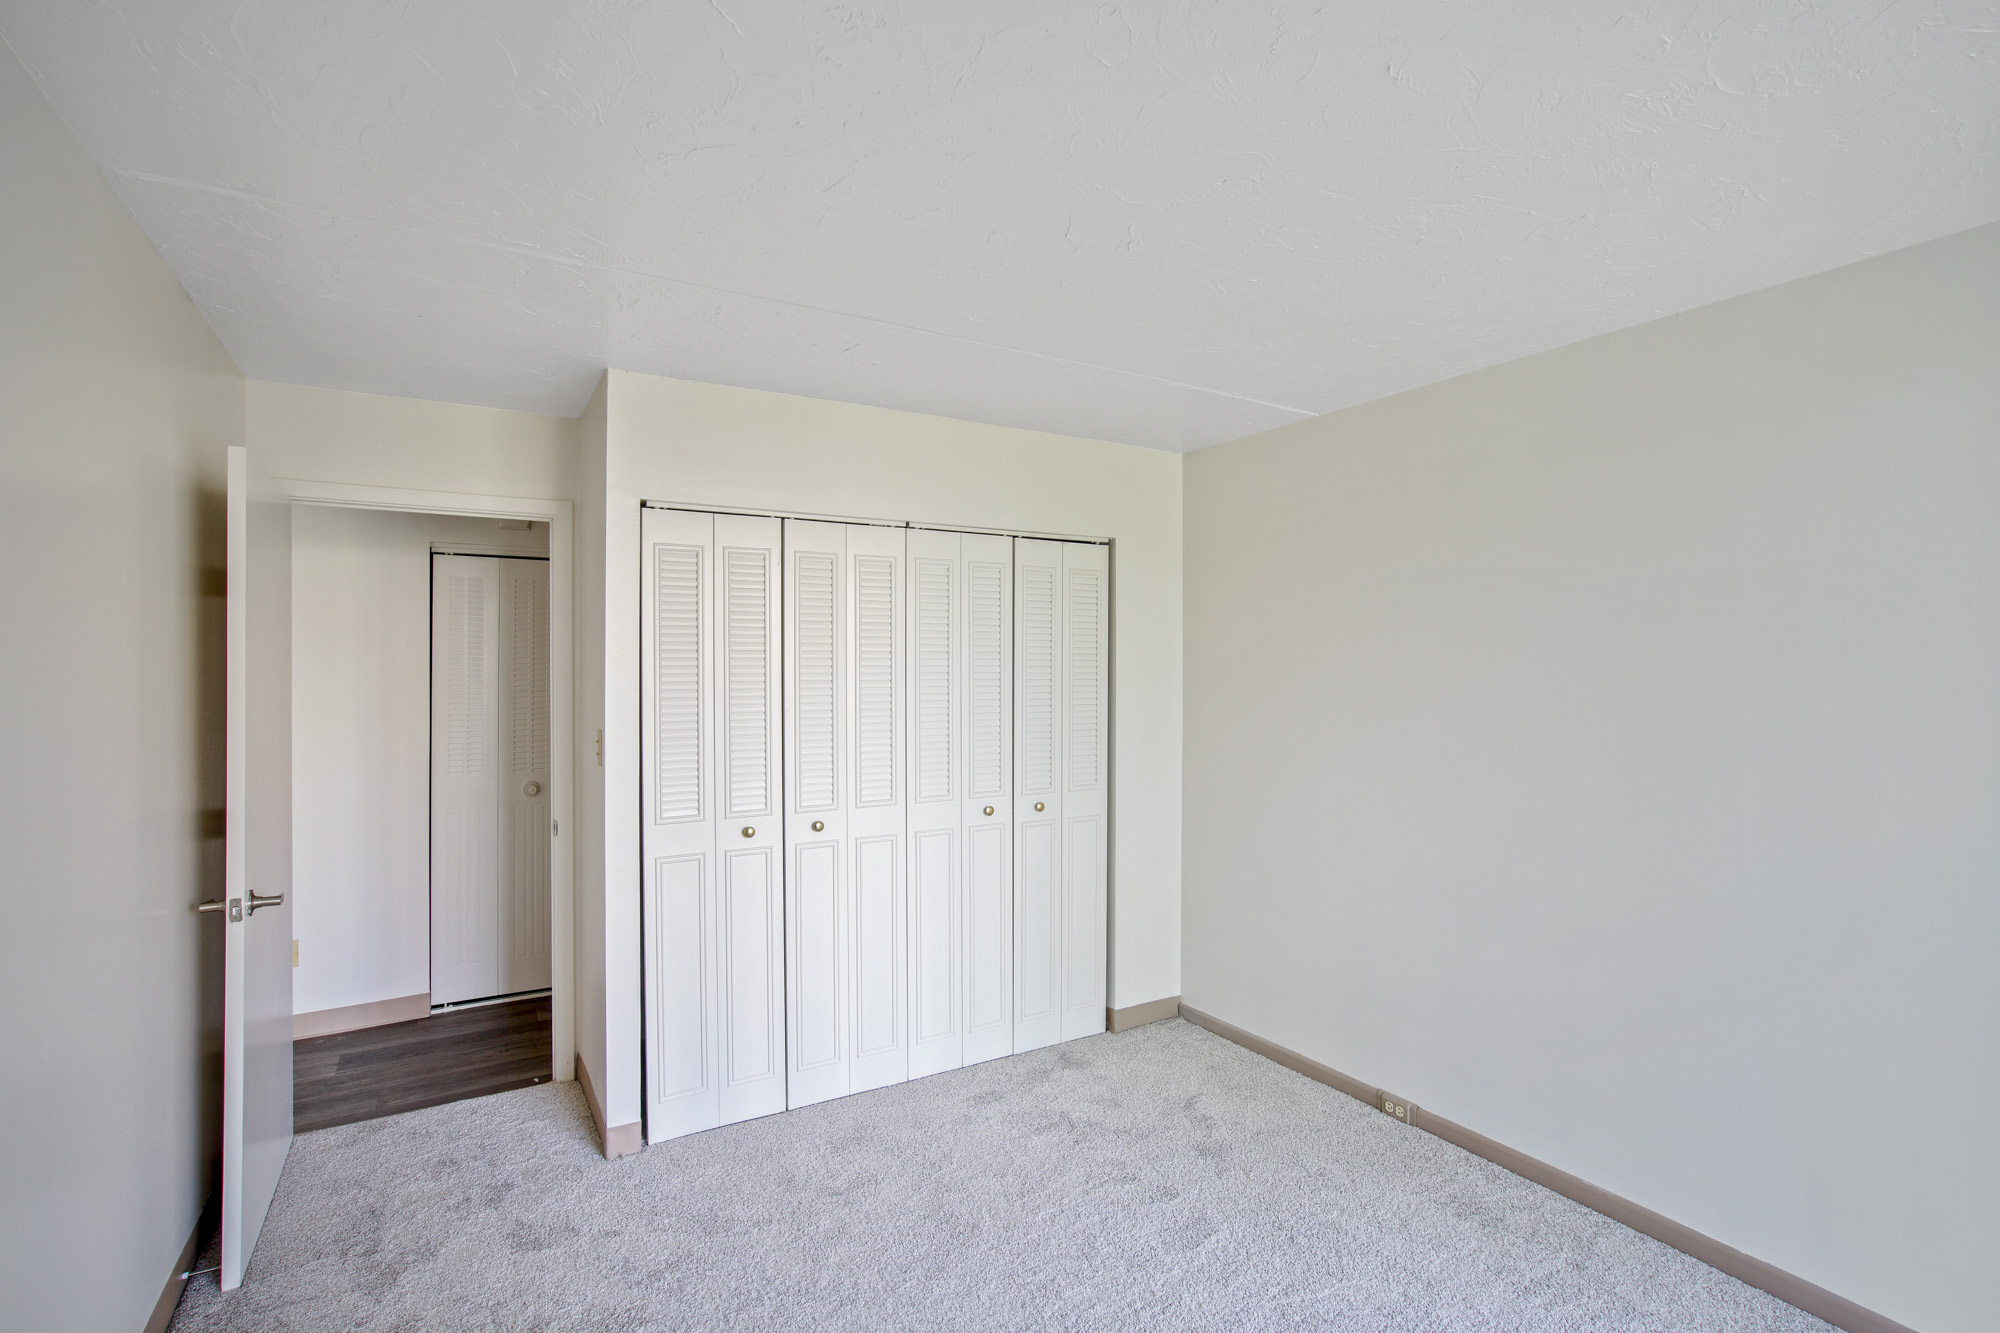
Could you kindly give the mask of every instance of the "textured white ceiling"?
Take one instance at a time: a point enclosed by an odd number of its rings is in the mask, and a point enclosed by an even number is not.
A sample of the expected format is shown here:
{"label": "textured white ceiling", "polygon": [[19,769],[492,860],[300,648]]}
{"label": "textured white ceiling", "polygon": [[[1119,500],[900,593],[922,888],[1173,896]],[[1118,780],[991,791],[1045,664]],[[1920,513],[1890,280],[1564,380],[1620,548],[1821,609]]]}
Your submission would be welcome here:
{"label": "textured white ceiling", "polygon": [[1084,4],[1074,0],[833,4],[579,0],[126,0],[0,0],[0,30],[103,168],[249,376],[565,414],[578,411],[605,365],[1183,449],[1242,435],[2000,218],[2000,0],[1446,3],[1400,0]]}

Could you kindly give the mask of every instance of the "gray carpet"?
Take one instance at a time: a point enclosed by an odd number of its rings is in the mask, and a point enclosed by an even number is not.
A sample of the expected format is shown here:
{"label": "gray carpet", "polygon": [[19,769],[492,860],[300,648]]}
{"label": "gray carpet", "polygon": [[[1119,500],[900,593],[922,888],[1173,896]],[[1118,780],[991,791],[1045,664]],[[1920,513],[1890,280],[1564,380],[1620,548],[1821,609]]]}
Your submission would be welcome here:
{"label": "gray carpet", "polygon": [[210,1275],[191,1281],[172,1327],[182,1333],[210,1330],[1207,1329],[1248,1330],[1826,1330],[1829,1326],[1657,1243],[1179,1020],[1078,1042],[682,1139],[615,1163],[601,1159],[576,1085],[549,1085],[298,1136],[244,1288],[224,1297]]}

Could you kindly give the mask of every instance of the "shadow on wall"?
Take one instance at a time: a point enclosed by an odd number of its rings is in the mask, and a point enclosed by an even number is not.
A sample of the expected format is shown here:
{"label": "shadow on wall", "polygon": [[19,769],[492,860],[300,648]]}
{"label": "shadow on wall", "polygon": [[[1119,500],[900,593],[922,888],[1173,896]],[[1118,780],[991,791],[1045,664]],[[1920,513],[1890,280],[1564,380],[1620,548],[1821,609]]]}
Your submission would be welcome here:
{"label": "shadow on wall", "polygon": [[[196,604],[195,660],[196,705],[190,714],[197,733],[188,752],[196,756],[198,808],[189,814],[197,827],[197,863],[193,877],[200,901],[220,898],[225,893],[224,816],[226,793],[226,730],[227,522],[226,490],[206,478],[188,494],[196,543],[192,576],[202,592]],[[224,934],[218,917],[210,929],[206,917],[197,937],[197,1015],[200,1061],[199,1142],[194,1160],[201,1161],[207,1199],[203,1222],[206,1230],[219,1186],[221,1133]],[[223,446],[213,446],[219,459]]]}

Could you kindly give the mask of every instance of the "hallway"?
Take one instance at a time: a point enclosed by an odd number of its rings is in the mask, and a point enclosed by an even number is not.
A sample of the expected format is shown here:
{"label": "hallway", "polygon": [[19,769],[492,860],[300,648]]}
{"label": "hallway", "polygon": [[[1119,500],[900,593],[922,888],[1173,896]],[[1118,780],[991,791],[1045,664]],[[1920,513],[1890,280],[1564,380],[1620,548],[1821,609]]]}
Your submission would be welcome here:
{"label": "hallway", "polygon": [[410,1021],[305,1039],[294,1043],[294,1132],[302,1133],[526,1087],[550,1080],[551,1000],[543,996],[446,1012]]}

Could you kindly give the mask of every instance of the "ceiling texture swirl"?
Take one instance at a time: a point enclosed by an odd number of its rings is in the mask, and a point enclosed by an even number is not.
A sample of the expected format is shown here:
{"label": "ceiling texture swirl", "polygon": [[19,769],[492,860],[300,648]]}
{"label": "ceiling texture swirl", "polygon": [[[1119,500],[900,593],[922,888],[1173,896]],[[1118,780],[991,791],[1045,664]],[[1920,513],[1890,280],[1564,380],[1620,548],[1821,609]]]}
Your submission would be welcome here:
{"label": "ceiling texture swirl", "polygon": [[1585,0],[1154,3],[836,3],[382,0],[0,0],[0,31],[101,168],[250,377],[561,414],[578,412],[605,366],[873,404],[1180,450],[1198,448],[2000,219],[2000,3],[1936,0],[1806,3]]}

